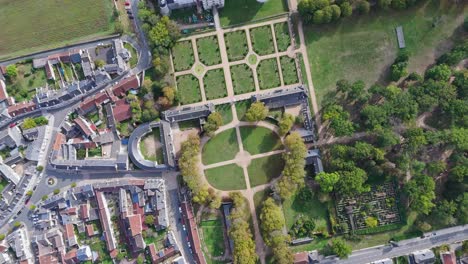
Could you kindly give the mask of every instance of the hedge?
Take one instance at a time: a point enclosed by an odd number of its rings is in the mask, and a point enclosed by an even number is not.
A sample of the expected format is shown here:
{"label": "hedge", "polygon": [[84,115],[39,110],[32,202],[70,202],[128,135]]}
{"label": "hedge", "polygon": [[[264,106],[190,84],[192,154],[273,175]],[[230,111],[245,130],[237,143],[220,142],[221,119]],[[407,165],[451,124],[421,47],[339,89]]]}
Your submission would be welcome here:
{"label": "hedge", "polygon": [[394,224],[390,224],[382,226],[378,226],[376,227],[363,229],[354,231],[354,234],[359,235],[365,235],[377,233],[385,232],[398,229],[402,227],[404,225],[400,223],[392,223]]}

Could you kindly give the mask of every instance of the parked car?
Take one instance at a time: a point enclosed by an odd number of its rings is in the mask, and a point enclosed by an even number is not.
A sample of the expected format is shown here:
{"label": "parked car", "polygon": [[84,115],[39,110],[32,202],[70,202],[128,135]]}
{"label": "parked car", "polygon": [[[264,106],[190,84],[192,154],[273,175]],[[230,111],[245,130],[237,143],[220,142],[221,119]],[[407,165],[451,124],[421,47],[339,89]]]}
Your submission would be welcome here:
{"label": "parked car", "polygon": [[133,15],[129,15],[129,19],[134,19],[134,16]]}
{"label": "parked car", "polygon": [[130,2],[126,1],[125,4],[125,6],[130,6]]}

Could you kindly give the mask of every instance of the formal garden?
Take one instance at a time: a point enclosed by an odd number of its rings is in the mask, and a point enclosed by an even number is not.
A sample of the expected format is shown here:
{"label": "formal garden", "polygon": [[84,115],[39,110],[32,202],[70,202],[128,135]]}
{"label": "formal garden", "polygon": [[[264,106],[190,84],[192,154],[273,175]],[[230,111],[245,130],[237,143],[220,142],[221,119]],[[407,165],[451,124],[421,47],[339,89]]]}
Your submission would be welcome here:
{"label": "formal garden", "polygon": [[200,62],[207,66],[215,65],[221,63],[221,59],[220,54],[218,40],[216,36],[209,36],[211,37],[206,37],[197,39],[197,46],[198,54]]}
{"label": "formal garden", "polygon": [[298,75],[296,67],[295,60],[294,59],[287,56],[282,56],[280,59],[281,68],[284,84],[287,85],[298,83],[299,81]]}
{"label": "formal garden", "polygon": [[255,85],[254,80],[253,73],[250,67],[245,64],[238,64],[240,65],[231,66],[231,75],[234,93],[237,95],[237,94],[241,94],[255,91]]}
{"label": "formal garden", "polygon": [[174,69],[176,72],[179,71],[183,71],[188,70],[191,68],[195,61],[192,44],[191,41],[180,41],[182,42],[177,42],[172,49],[172,54]]}
{"label": "formal garden", "polygon": [[203,79],[205,95],[206,95],[207,100],[210,100],[225,97],[227,96],[226,84],[225,81],[224,72],[222,68],[218,68],[220,69],[216,69],[208,71],[205,75]]}
{"label": "formal garden", "polygon": [[227,53],[230,62],[231,61],[235,61],[244,59],[247,54],[249,49],[248,48],[247,38],[244,30],[240,30],[238,31],[230,32],[225,34],[225,38]]}
{"label": "formal garden", "polygon": [[257,70],[259,82],[260,89],[269,89],[279,87],[281,86],[281,82],[280,79],[278,66],[276,58],[274,58],[270,59],[262,60],[259,64]]}
{"label": "formal garden", "polygon": [[289,23],[284,22],[282,23],[278,23],[274,25],[275,35],[278,51],[278,52],[282,52],[286,51],[289,46],[291,45],[291,41],[289,33],[288,24]]}
{"label": "formal garden", "polygon": [[270,26],[262,26],[260,27],[254,28],[250,30],[250,34],[253,50],[259,55],[266,55],[274,53],[275,51],[272,33],[271,28]]}
{"label": "formal garden", "polygon": [[189,75],[183,75],[176,77],[177,87],[179,94],[179,98],[180,102],[182,105],[194,103],[199,102],[202,100],[199,84],[199,79],[192,75],[187,74]]}

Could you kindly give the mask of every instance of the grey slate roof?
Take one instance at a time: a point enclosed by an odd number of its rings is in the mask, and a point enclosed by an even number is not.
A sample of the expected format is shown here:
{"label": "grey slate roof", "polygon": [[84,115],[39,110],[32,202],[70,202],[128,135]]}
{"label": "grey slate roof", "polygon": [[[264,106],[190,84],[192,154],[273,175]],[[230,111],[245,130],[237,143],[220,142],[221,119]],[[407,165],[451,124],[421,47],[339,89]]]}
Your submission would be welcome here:
{"label": "grey slate roof", "polygon": [[214,105],[210,103],[205,105],[192,107],[188,106],[189,107],[183,107],[182,109],[178,110],[168,110],[163,112],[162,114],[165,120],[171,123],[175,122],[179,122],[196,119],[205,118],[213,112],[214,112]]}

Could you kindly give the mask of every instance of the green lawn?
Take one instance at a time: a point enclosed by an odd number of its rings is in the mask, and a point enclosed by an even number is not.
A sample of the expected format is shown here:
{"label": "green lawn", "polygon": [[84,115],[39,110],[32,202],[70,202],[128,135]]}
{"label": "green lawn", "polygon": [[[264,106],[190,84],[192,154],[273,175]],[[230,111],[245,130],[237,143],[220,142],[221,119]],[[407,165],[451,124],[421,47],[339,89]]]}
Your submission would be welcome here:
{"label": "green lawn", "polygon": [[199,79],[194,76],[189,74],[187,75],[183,75],[176,78],[178,94],[180,100],[179,100],[182,105],[187,104],[195,103],[196,102],[200,102],[202,99],[199,84]]}
{"label": "green lawn", "polygon": [[212,138],[204,145],[202,153],[202,162],[206,165],[215,163],[234,159],[235,155],[239,152],[239,148],[237,140],[236,131],[234,128],[221,132]]}
{"label": "green lawn", "polygon": [[282,13],[287,12],[287,5],[286,0],[270,0],[265,3],[260,3],[255,0],[238,0],[232,1],[226,1],[224,8],[220,10],[220,18],[222,26],[234,25],[260,19]]}
{"label": "green lawn", "polygon": [[232,66],[230,70],[231,72],[232,81],[234,92],[236,95],[255,91],[255,85],[253,75],[253,73],[250,67],[245,64],[241,64]]}
{"label": "green lawn", "polygon": [[193,119],[195,120],[189,120],[183,121],[178,123],[179,129],[182,130],[182,131],[200,127],[200,123],[199,120]]}
{"label": "green lawn", "polygon": [[284,56],[280,58],[280,60],[282,73],[284,84],[287,85],[294,84],[299,82],[296,66],[294,59],[287,56]]}
{"label": "green lawn", "polygon": [[221,60],[219,48],[217,36],[209,36],[211,37],[206,37],[198,39],[197,40],[197,48],[200,61],[205,65],[209,66],[211,65],[215,65],[221,63]]}
{"label": "green lawn", "polygon": [[31,0],[23,0],[19,1],[11,0],[0,0],[0,44],[0,59],[28,54],[42,50],[55,48],[72,44],[81,41],[93,39],[108,35],[114,32],[113,5],[113,1],[109,0],[95,1],[96,0],[65,1],[45,0],[41,1]]}
{"label": "green lawn", "polygon": [[246,112],[247,112],[250,105],[251,104],[249,100],[246,100],[242,101],[236,102],[235,107],[236,105],[236,110],[237,116],[240,121],[246,121],[245,116]]}
{"label": "green lawn", "polygon": [[189,70],[192,66],[194,63],[195,59],[193,51],[193,49],[191,41],[180,41],[182,42],[177,42],[172,49],[172,55],[173,59],[174,69],[177,73],[177,71]]}
{"label": "green lawn", "polygon": [[143,156],[146,160],[154,161],[158,163],[158,164],[162,164],[164,163],[164,159],[162,146],[158,146],[159,147],[155,150],[155,154],[151,153],[150,155],[149,151],[150,147],[152,149],[156,147],[156,146],[148,146],[144,143],[145,139],[150,137],[154,138],[155,143],[158,144],[159,141],[160,143],[160,132],[159,128],[154,128],[151,133],[148,134],[140,140],[139,144],[140,150]]}
{"label": "green lawn", "polygon": [[246,185],[243,170],[242,168],[235,164],[227,165],[206,170],[205,171],[205,175],[208,182],[215,188],[221,190],[238,190],[245,189]]}
{"label": "green lawn", "polygon": [[221,218],[215,219],[217,220],[204,221],[200,223],[201,229],[203,236],[203,241],[210,256],[215,257],[222,256],[224,253],[224,230],[222,220]]}
{"label": "green lawn", "polygon": [[48,83],[44,69],[38,69],[36,70],[32,68],[32,63],[25,63],[23,64],[16,64],[18,73],[17,77],[13,79],[7,78],[6,83],[8,95],[14,97],[16,102],[20,102],[30,100],[35,94],[35,88],[43,87]]}
{"label": "green lawn", "polygon": [[244,149],[252,155],[268,152],[275,150],[282,149],[282,144],[280,139],[278,135],[270,129],[262,127],[250,126],[241,126],[240,129],[241,136]]}
{"label": "green lawn", "polygon": [[275,88],[281,86],[281,85],[278,66],[276,58],[271,58],[273,59],[268,59],[260,61],[257,70],[258,77],[260,89],[266,89]]}
{"label": "green lawn", "polygon": [[204,89],[206,97],[209,100],[225,97],[227,96],[227,92],[226,87],[224,75],[224,71],[221,67],[221,69],[216,69],[208,71],[205,75],[203,80],[204,82]]}
{"label": "green lawn", "polygon": [[269,182],[273,179],[280,176],[284,166],[284,162],[281,154],[280,154],[254,159],[253,159],[248,167],[250,186],[253,187],[260,185],[265,184]]}
{"label": "green lawn", "polygon": [[138,62],[138,55],[134,47],[128,43],[124,43],[124,47],[131,52],[131,57],[129,61],[130,67],[132,68],[136,66]]}
{"label": "green lawn", "polygon": [[248,52],[248,45],[246,36],[244,30],[240,30],[238,31],[230,32],[225,34],[226,49],[228,56],[229,61],[235,61],[244,59]]}
{"label": "green lawn", "polygon": [[294,195],[283,202],[283,210],[285,217],[286,222],[286,226],[288,230],[292,227],[295,222],[297,217],[301,215],[314,219],[318,221],[326,222],[328,218],[327,211],[327,205],[322,203],[317,199],[316,194],[314,194],[312,198],[308,200],[302,200],[296,195]]}
{"label": "green lawn", "polygon": [[216,111],[220,113],[222,117],[223,121],[223,124],[227,124],[233,121],[233,114],[232,109],[230,104],[223,104],[221,105],[216,105],[215,107]]}
{"label": "green lawn", "polygon": [[2,179],[0,179],[0,193],[1,193],[8,183],[8,182]]}
{"label": "green lawn", "polygon": [[284,23],[280,23],[274,24],[275,35],[278,51],[281,52],[286,51],[289,46],[291,45],[291,41],[289,33],[288,24],[287,22],[282,22]]}
{"label": "green lawn", "polygon": [[261,26],[263,27],[259,27],[251,29],[250,28],[250,33],[253,50],[259,55],[265,55],[270,54],[275,52],[274,45],[271,28],[270,26]]}
{"label": "green lawn", "polygon": [[447,0],[441,1],[427,1],[407,10],[397,11],[378,11],[372,10],[370,14],[343,19],[338,23],[327,25],[305,27],[306,42],[314,83],[315,91],[320,105],[334,98],[335,85],[337,81],[344,78],[353,81],[361,79],[369,85],[375,82],[387,83],[388,69],[396,57],[398,49],[395,27],[401,25],[403,28],[406,45],[410,54],[409,65],[409,72],[416,71],[423,72],[426,67],[433,63],[434,54],[439,55],[450,47],[447,43],[457,27],[462,23],[467,11],[467,5],[461,5],[449,4]]}

